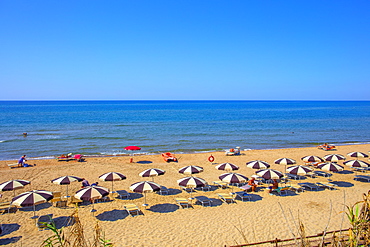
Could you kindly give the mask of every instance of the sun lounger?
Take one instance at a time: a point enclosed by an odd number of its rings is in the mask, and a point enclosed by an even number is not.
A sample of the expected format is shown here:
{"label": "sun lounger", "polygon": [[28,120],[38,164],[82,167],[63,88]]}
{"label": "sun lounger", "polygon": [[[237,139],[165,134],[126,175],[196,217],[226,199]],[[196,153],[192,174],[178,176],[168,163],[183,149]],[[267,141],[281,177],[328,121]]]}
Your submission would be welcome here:
{"label": "sun lounger", "polygon": [[232,203],[236,203],[235,199],[234,198],[234,197],[229,194],[225,193],[219,193],[217,194],[218,196],[221,200],[222,201],[228,204]]}
{"label": "sun lounger", "polygon": [[189,193],[194,191],[194,189],[193,188],[183,187],[185,186],[180,186],[181,189],[184,190],[184,191]]}
{"label": "sun lounger", "polygon": [[292,179],[299,180],[305,178],[303,177],[298,175],[287,173],[284,174],[290,179]]}
{"label": "sun lounger", "polygon": [[213,184],[223,189],[229,188],[228,187],[228,183],[227,182],[219,181],[213,181]]}
{"label": "sun lounger", "polygon": [[235,192],[235,198],[240,198],[240,201],[241,199],[244,203],[245,200],[249,200],[250,202],[251,198],[251,195],[243,191],[238,191],[240,192]]}
{"label": "sun lounger", "polygon": [[133,204],[125,204],[127,205],[123,205],[123,207],[127,212],[129,215],[133,217],[135,215],[139,215],[141,211],[137,205]]}
{"label": "sun lounger", "polygon": [[354,167],[355,171],[364,172],[368,172],[370,169],[369,167],[355,167],[355,169]]}
{"label": "sun lounger", "polygon": [[37,222],[38,223],[36,223],[39,230],[45,230],[47,227],[47,225],[52,223],[53,221],[52,216],[53,218],[53,214],[46,214],[48,215],[43,215],[39,217],[38,216]]}
{"label": "sun lounger", "polygon": [[164,194],[168,195],[169,194],[169,190],[164,186],[161,186],[160,190],[157,192],[161,195],[165,195]]}
{"label": "sun lounger", "polygon": [[128,199],[130,198],[130,194],[125,190],[119,190],[118,192],[117,190],[118,197],[121,199]]}
{"label": "sun lounger", "polygon": [[293,191],[298,193],[303,192],[305,191],[304,187],[303,187],[299,185],[291,185],[289,189]]}
{"label": "sun lounger", "polygon": [[70,199],[70,203],[69,201],[70,204],[76,204],[74,205],[78,207],[79,203],[82,203],[83,201],[79,199],[74,197],[73,195]]}
{"label": "sun lounger", "polygon": [[314,175],[315,174],[319,176],[327,177],[331,176],[331,174],[324,171],[314,171]]}
{"label": "sun lounger", "polygon": [[184,198],[175,198],[176,203],[182,208],[189,208],[189,206],[192,207],[192,205],[190,201],[188,199]]}
{"label": "sun lounger", "polygon": [[213,188],[208,184],[207,184],[203,187],[201,187],[202,191],[209,191]]}
{"label": "sun lounger", "polygon": [[300,183],[297,185],[299,185],[306,188],[310,189],[311,191],[314,190],[319,190],[319,186],[315,185],[317,184],[311,183]]}
{"label": "sun lounger", "polygon": [[334,188],[338,185],[332,183],[326,182],[317,182],[316,185],[318,185],[318,186],[326,188],[330,190],[334,190],[337,188]]}
{"label": "sun lounger", "polygon": [[283,187],[279,187],[276,189],[272,190],[272,193],[274,193],[274,192],[278,194],[279,195],[286,194],[287,196],[288,192],[289,188],[290,190],[290,186],[285,186]]}
{"label": "sun lounger", "polygon": [[306,177],[315,178],[317,177],[317,174],[313,173],[314,172],[310,172],[305,175]]}
{"label": "sun lounger", "polygon": [[196,200],[202,204],[202,206],[208,206],[206,205],[211,206],[212,206],[212,200],[205,196],[198,196],[194,198],[196,199]]}
{"label": "sun lounger", "polygon": [[11,202],[2,202],[4,203],[0,203],[0,212],[1,214],[10,213],[15,213],[17,211],[17,207],[16,206],[11,204]]}
{"label": "sun lounger", "polygon": [[366,180],[368,183],[370,180],[370,176],[360,175],[355,175],[354,179],[357,180]]}
{"label": "sun lounger", "polygon": [[17,167],[22,167],[22,165],[18,163],[14,163],[12,164],[8,164],[8,167],[12,169],[12,168]]}

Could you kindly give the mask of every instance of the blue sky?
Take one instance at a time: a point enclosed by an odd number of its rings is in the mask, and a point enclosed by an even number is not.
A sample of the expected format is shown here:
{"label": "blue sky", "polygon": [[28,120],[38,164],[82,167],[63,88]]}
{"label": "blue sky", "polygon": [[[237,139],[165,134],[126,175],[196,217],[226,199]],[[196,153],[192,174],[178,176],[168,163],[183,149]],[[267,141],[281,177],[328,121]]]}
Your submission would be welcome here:
{"label": "blue sky", "polygon": [[70,100],[74,99],[163,100],[169,99],[188,100],[214,99],[226,100],[370,100],[370,0],[300,1],[202,0],[114,1],[53,1],[5,0],[0,2],[0,100]]}

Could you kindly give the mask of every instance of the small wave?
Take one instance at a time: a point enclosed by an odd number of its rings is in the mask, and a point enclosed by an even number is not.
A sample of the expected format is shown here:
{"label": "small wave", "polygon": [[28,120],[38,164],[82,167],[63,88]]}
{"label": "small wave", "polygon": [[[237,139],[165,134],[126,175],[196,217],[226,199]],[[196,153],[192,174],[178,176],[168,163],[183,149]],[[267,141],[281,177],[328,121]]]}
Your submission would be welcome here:
{"label": "small wave", "polygon": [[0,143],[6,142],[6,140],[0,140]]}

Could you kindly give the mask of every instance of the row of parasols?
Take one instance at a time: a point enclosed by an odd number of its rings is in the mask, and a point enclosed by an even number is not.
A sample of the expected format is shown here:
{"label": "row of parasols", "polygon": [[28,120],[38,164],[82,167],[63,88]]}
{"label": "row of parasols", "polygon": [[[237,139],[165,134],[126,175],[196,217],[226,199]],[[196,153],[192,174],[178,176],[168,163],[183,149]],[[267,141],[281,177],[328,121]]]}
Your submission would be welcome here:
{"label": "row of parasols", "polygon": [[[15,190],[30,184],[30,181],[17,179],[0,184],[0,191],[14,191],[14,198],[11,200],[13,205],[24,207],[31,206],[51,200],[53,196],[52,192],[43,190],[35,190],[23,193],[15,197]],[[154,168],[142,171],[139,175],[143,177],[152,177],[153,181],[142,181],[135,183],[130,186],[131,191],[139,193],[144,193],[144,204],[146,204],[146,193],[160,190],[161,186],[154,181],[154,177],[165,174],[164,170]],[[335,172],[343,170],[343,167],[335,163],[341,160],[345,160],[345,156],[338,154],[331,154],[321,158],[315,155],[302,157],[303,161],[308,163],[317,162],[324,162],[316,167],[324,170]],[[188,188],[197,188],[206,186],[207,182],[203,179],[198,177],[193,177],[192,175],[202,172],[204,168],[197,166],[187,166],[179,169],[179,173],[192,176],[180,179],[177,181],[179,185]],[[271,166],[267,162],[259,160],[247,162],[247,167],[260,170],[255,173],[265,179],[278,179],[284,176],[282,172],[272,169],[267,169]],[[110,193],[108,189],[100,186],[88,186],[76,192],[75,197],[81,200],[87,201],[101,198],[106,196]],[[237,184],[247,182],[248,178],[241,174],[231,172],[220,175],[219,179],[230,184]],[[81,182],[83,179],[75,176],[63,176],[50,181],[55,184],[67,185],[66,194],[68,198],[68,185],[76,181]],[[112,181],[112,193],[113,191],[113,182],[126,179],[126,176],[118,172],[108,172],[98,177],[103,181]],[[287,167],[286,172],[297,175],[304,175],[312,171],[311,167],[300,165]],[[232,171],[237,171],[239,167],[230,163],[223,163],[214,167],[219,170]],[[343,163],[351,167],[369,167],[370,165],[363,161],[357,159],[345,162]],[[288,158],[282,158],[275,161],[274,164],[289,165],[297,164],[295,160]],[[347,156],[359,158],[360,157],[365,158],[369,155],[359,152],[352,152]],[[324,161],[330,161],[326,163]]]}

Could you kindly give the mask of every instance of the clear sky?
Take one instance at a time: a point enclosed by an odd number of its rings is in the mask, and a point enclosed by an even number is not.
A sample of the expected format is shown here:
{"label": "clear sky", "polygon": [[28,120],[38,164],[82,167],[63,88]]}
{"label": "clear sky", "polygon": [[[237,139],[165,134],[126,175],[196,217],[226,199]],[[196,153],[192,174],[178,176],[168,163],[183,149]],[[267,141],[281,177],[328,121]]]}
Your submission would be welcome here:
{"label": "clear sky", "polygon": [[370,100],[370,0],[364,0],[280,0],[147,0],[111,0],[107,1],[75,0],[52,1],[46,0],[1,0],[0,5],[0,100],[9,100],[79,99],[126,100],[164,100],[168,99],[189,100],[213,99],[221,100]]}

